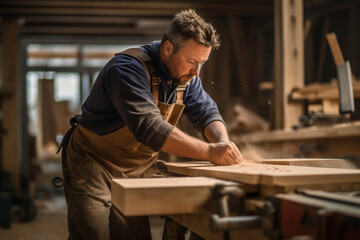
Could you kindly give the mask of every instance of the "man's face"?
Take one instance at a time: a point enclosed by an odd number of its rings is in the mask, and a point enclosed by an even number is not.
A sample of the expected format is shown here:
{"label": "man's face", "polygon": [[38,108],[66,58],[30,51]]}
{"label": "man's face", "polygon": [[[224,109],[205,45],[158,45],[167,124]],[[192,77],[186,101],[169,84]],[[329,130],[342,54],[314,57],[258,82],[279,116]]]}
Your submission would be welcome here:
{"label": "man's face", "polygon": [[211,51],[211,47],[207,47],[198,43],[195,40],[191,39],[182,43],[179,49],[175,52],[172,44],[168,40],[164,45],[164,50],[167,57],[164,63],[173,79],[174,83],[179,84],[186,84],[194,77],[199,75],[200,71],[201,65],[205,63],[209,56]]}

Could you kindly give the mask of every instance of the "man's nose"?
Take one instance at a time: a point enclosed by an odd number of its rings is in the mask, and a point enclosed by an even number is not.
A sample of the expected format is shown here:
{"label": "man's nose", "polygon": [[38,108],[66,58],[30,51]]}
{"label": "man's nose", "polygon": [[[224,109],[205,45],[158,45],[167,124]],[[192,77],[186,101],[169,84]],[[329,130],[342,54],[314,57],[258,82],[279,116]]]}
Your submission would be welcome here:
{"label": "man's nose", "polygon": [[192,73],[197,76],[200,74],[200,70],[202,65],[200,64],[196,64],[192,70]]}

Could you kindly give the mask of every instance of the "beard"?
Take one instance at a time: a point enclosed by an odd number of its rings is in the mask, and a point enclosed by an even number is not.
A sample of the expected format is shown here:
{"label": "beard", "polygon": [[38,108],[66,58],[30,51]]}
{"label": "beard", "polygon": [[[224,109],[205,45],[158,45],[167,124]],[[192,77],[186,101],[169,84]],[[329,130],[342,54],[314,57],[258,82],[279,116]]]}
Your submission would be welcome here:
{"label": "beard", "polygon": [[165,64],[166,69],[167,69],[171,76],[172,83],[178,85],[186,85],[195,75],[191,73],[180,75],[178,71],[177,70],[177,66],[174,60],[174,53],[172,53],[167,64]]}
{"label": "beard", "polygon": [[173,84],[180,85],[185,85],[195,76],[192,74],[186,74],[188,75],[184,75],[176,78],[177,77],[172,77],[172,80]]}

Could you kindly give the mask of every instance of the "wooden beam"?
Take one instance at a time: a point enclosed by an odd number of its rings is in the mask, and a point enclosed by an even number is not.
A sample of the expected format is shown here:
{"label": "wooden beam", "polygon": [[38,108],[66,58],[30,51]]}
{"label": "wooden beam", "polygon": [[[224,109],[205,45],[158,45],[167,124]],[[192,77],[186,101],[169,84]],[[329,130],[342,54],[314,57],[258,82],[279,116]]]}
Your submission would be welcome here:
{"label": "wooden beam", "polygon": [[347,138],[360,138],[360,121],[351,121],[353,122],[334,124],[330,126],[326,127],[325,126],[321,127],[314,126],[291,131],[284,131],[280,130],[267,132],[262,132],[244,135],[237,139],[235,138],[233,139],[235,142],[252,144],[255,143],[263,143],[274,142],[287,141],[303,140],[307,141],[313,139],[327,139],[335,141],[336,139]]}
{"label": "wooden beam", "polygon": [[327,39],[333,56],[336,66],[337,66],[344,63],[344,58],[341,51],[337,38],[335,34],[336,33],[328,33],[326,36]]}
{"label": "wooden beam", "polygon": [[187,1],[155,1],[95,1],[9,1],[4,0],[0,2],[0,15],[23,15],[42,16],[46,15],[67,16],[158,16],[172,16],[181,9],[188,8],[197,9],[203,13],[207,13],[224,16],[229,13],[240,13],[244,16],[255,15],[270,15],[272,10],[271,0],[251,1],[244,3],[236,0],[222,1],[221,4],[216,1],[209,1],[205,2],[195,1],[191,2]]}
{"label": "wooden beam", "polygon": [[237,90],[242,94],[244,99],[249,99],[252,93],[249,88],[249,80],[251,80],[250,72],[251,66],[250,55],[248,47],[249,43],[247,42],[246,33],[244,27],[243,21],[235,16],[230,15],[228,18],[228,28],[230,31],[230,33],[234,57],[236,66],[235,66],[237,77],[238,77],[239,85],[242,89]]}
{"label": "wooden beam", "polygon": [[294,88],[298,88],[304,86],[304,51],[303,28],[303,1],[301,0],[296,1],[292,0],[274,0],[275,36],[275,54],[274,79],[275,85],[274,98],[275,110],[273,126],[276,129],[290,129],[292,125],[298,123],[298,118],[302,113],[302,104],[298,102],[292,102],[288,101],[288,96]]}
{"label": "wooden beam", "polygon": [[18,87],[18,26],[16,18],[3,18],[2,41],[2,46],[3,58],[2,62],[3,66],[3,77],[2,90],[6,92],[11,92],[12,95],[2,100],[2,104],[1,108],[2,112],[2,124],[7,133],[2,135],[2,150],[1,154],[2,164],[2,171],[8,171],[11,175],[10,183],[19,193],[20,189],[19,143],[18,135],[19,127],[18,121],[19,117],[18,108],[19,110]]}

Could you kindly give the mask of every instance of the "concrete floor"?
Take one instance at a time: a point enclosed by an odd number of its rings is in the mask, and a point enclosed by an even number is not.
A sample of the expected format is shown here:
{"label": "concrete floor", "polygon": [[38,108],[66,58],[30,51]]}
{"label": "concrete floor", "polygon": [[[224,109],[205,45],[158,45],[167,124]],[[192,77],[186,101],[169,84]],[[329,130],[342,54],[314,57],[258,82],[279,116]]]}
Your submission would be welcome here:
{"label": "concrete floor", "polygon": [[37,207],[37,213],[35,219],[31,221],[27,222],[22,222],[15,219],[12,220],[10,229],[6,229],[0,228],[0,235],[2,240],[20,240],[24,239],[31,240],[54,240],[67,239],[66,211],[66,207],[65,200],[63,196],[52,196],[51,198],[41,199],[36,199],[35,203]]}
{"label": "concrete floor", "polygon": [[[65,240],[68,236],[67,230],[66,209],[66,202],[63,193],[48,193],[35,199],[35,203],[37,208],[37,213],[35,219],[26,223],[15,219],[12,220],[10,229],[0,228],[0,240],[45,240]],[[165,220],[159,216],[150,217],[152,240],[161,240],[163,231],[164,222]]]}

